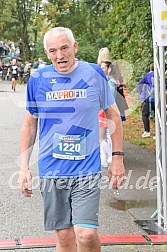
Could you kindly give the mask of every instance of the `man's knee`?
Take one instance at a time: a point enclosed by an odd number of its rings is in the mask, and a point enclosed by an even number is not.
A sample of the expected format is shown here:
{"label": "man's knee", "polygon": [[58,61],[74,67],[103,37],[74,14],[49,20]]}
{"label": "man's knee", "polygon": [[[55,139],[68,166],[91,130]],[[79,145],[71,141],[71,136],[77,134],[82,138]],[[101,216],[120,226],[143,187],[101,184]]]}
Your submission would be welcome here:
{"label": "man's knee", "polygon": [[70,246],[68,245],[72,243],[75,242],[75,234],[73,228],[69,228],[67,229],[56,231],[56,236],[57,240],[62,247],[65,247]]}
{"label": "man's knee", "polygon": [[97,230],[92,228],[86,228],[77,226],[75,229],[76,233],[77,243],[83,246],[88,247],[90,248],[95,246],[98,241],[98,239]]}

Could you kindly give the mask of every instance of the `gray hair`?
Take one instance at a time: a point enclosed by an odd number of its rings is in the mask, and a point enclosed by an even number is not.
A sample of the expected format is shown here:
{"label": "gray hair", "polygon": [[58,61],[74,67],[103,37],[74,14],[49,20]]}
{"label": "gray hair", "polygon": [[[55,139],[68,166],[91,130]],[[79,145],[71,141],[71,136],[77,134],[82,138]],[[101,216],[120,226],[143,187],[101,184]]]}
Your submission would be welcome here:
{"label": "gray hair", "polygon": [[58,37],[65,34],[70,42],[73,44],[74,44],[75,40],[72,32],[71,29],[64,27],[56,27],[49,30],[49,31],[45,33],[43,42],[44,46],[44,49],[47,50],[47,48],[46,43],[48,38],[53,37],[57,38]]}

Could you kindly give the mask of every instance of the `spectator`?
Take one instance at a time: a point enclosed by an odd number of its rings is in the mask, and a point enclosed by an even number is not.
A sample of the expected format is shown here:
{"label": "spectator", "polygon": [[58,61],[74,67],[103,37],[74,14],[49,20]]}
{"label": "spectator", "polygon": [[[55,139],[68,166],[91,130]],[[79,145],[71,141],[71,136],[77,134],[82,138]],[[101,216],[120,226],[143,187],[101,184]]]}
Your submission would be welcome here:
{"label": "spectator", "polygon": [[24,76],[24,64],[22,63],[21,62],[19,66],[20,72],[19,71],[20,80],[22,80]]}
{"label": "spectator", "polygon": [[[99,114],[99,129],[100,145],[101,163],[102,167],[108,167],[109,164],[112,160],[112,154],[111,156],[112,150],[112,144],[110,138],[109,132],[107,119],[104,111],[100,109]],[[112,77],[110,75],[111,67],[110,69],[111,62],[109,61],[101,61],[101,67],[106,75],[108,82],[111,77],[112,80],[110,81],[114,81]],[[111,95],[114,95],[114,89],[112,88],[113,91]]]}
{"label": "spectator", "polygon": [[25,62],[24,71],[24,75],[22,79],[20,84],[24,83],[25,85],[27,83],[30,76],[31,70],[31,68],[32,64],[28,61]]}
{"label": "spectator", "polygon": [[38,69],[39,63],[37,59],[34,59],[34,62],[32,66],[33,69]]}
{"label": "spectator", "polygon": [[46,66],[46,61],[45,63],[41,57],[39,58],[38,59],[38,64],[39,62],[38,69],[40,69]]}
{"label": "spectator", "polygon": [[4,79],[3,78],[3,66],[1,61],[0,63],[0,80]]}
{"label": "spectator", "polygon": [[2,64],[2,72],[3,70],[2,74],[2,78],[3,80],[7,80],[7,75],[9,66],[5,64]]}
{"label": "spectator", "polygon": [[102,48],[99,50],[97,61],[97,64],[101,66],[101,63],[105,61],[111,62],[110,53],[108,48],[106,47]]}
{"label": "spectator", "polygon": [[[109,84],[110,84],[114,87],[117,92],[115,92],[115,95],[116,103],[119,109],[121,116],[122,121],[125,121],[126,119],[125,112],[128,108],[128,105],[125,98],[124,93],[123,79],[118,64],[116,60],[111,60],[109,49],[106,47],[99,49],[97,63],[101,66],[102,63],[108,65],[107,67],[109,68]],[[109,66],[110,63],[110,68]]]}
{"label": "spectator", "polygon": [[150,117],[152,116],[152,112],[156,113],[155,112],[154,89],[154,65],[152,62],[149,67],[149,71],[139,82],[137,86],[138,86],[138,89],[140,96],[141,101],[143,101],[142,114],[142,119],[144,128],[144,132],[142,135],[143,138],[146,138],[151,136],[150,131]]}
{"label": "spectator", "polygon": [[[116,103],[120,112],[121,117],[122,121],[126,121],[126,117],[125,112],[128,108],[128,105],[125,98],[124,91],[123,80],[120,69],[119,68],[118,64],[116,60],[112,60],[111,65],[110,64],[111,69],[110,76],[111,74],[112,78],[116,80],[115,91],[116,89],[115,95]],[[109,81],[109,84],[110,82],[112,86],[114,83],[113,81]]]}

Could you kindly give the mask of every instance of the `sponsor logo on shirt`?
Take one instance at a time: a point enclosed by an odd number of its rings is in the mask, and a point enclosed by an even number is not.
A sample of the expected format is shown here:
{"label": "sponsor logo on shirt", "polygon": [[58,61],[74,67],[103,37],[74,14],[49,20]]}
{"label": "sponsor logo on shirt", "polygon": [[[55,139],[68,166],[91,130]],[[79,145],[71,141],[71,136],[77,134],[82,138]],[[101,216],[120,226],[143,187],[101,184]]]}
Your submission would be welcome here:
{"label": "sponsor logo on shirt", "polygon": [[56,91],[46,92],[46,101],[59,100],[75,99],[80,98],[86,98],[87,96],[87,90],[85,89],[76,89],[72,90],[66,90]]}
{"label": "sponsor logo on shirt", "polygon": [[57,80],[55,79],[51,79],[53,80],[49,83],[53,84],[57,83]]}

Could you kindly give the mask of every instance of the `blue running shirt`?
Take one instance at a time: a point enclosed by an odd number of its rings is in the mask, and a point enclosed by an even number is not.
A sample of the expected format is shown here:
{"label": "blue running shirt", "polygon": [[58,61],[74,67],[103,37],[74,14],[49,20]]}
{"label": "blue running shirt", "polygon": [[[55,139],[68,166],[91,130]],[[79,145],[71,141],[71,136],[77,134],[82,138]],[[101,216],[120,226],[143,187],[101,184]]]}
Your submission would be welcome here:
{"label": "blue running shirt", "polygon": [[61,74],[56,71],[53,64],[34,72],[30,77],[27,88],[27,102],[26,109],[33,115],[39,117],[39,157],[38,161],[39,171],[39,176],[44,178],[73,177],[84,176],[101,172],[99,137],[98,112],[101,107],[104,111],[115,102],[113,95],[104,73],[98,65],[85,62],[79,61],[77,66],[71,73],[65,74]]}

